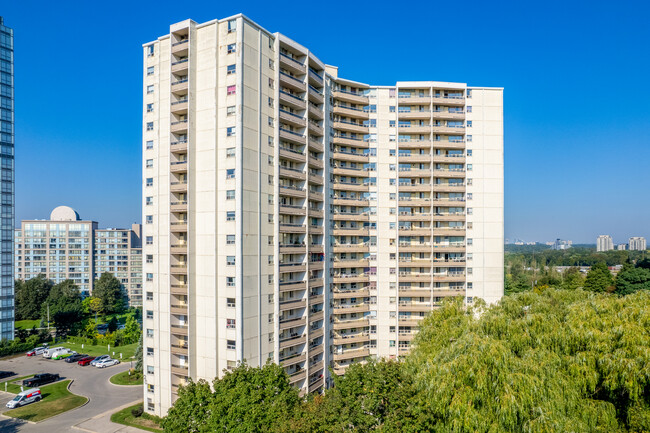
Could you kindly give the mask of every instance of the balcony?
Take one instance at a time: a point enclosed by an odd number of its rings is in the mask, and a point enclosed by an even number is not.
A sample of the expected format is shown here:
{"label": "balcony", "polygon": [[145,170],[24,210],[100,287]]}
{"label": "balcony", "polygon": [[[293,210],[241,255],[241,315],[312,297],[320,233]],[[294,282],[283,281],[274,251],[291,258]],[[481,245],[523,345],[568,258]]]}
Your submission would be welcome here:
{"label": "balcony", "polygon": [[170,311],[172,314],[176,314],[187,315],[188,313],[188,307],[187,303],[182,305],[171,305],[170,307]]}
{"label": "balcony", "polygon": [[187,73],[189,68],[189,60],[190,59],[187,58],[172,62],[171,67],[171,72],[175,74],[180,74]]}
{"label": "balcony", "polygon": [[310,83],[317,86],[323,86],[324,82],[322,74],[322,72],[320,73],[309,67],[309,72],[308,74]]}
{"label": "balcony", "polygon": [[369,252],[369,243],[358,243],[356,244],[335,244],[333,247],[333,252],[336,253],[346,252],[347,253],[358,252],[356,253],[363,252]]}
{"label": "balcony", "polygon": [[174,41],[171,45],[171,53],[177,56],[187,56],[189,49],[189,39],[186,39],[175,42]]}
{"label": "balcony", "polygon": [[170,131],[173,133],[178,134],[182,134],[187,133],[188,127],[188,120],[179,120],[181,121],[177,121],[171,122]]}
{"label": "balcony", "polygon": [[465,183],[435,183],[433,186],[433,192],[465,192]]}
{"label": "balcony", "polygon": [[398,111],[398,119],[403,120],[422,120],[431,118],[431,110],[421,110],[423,111],[417,110],[418,111]]}
{"label": "balcony", "polygon": [[280,158],[282,158],[297,162],[304,163],[305,161],[305,152],[285,147],[281,146],[279,148],[279,154]]}
{"label": "balcony", "polygon": [[332,93],[332,95],[336,100],[343,101],[354,104],[358,104],[367,105],[368,103],[368,96],[361,92],[351,91],[337,90]]}
{"label": "balcony", "polygon": [[343,290],[335,287],[333,294],[335,299],[346,299],[351,298],[368,297],[370,294],[370,290],[368,286],[362,288],[349,290]]}
{"label": "balcony", "polygon": [[358,358],[364,358],[370,356],[370,351],[366,348],[358,348],[360,349],[354,348],[356,349],[344,349],[340,352],[334,352],[333,357],[334,361],[337,361]]}
{"label": "balcony", "polygon": [[369,267],[369,259],[355,259],[341,260],[335,258],[333,265],[334,268],[346,268],[365,267]]}
{"label": "balcony", "polygon": [[170,350],[172,354],[179,355],[188,355],[188,348],[187,344],[182,345],[176,344],[171,344],[170,346]]}
{"label": "balcony", "polygon": [[293,365],[306,361],[306,354],[302,353],[293,353],[295,354],[283,355],[285,356],[280,355],[280,363],[281,365],[286,367],[287,366]]}
{"label": "balcony", "polygon": [[279,75],[280,77],[280,81],[281,85],[292,89],[301,92],[305,92],[305,84],[304,80],[291,75],[284,72],[280,71]]}
{"label": "balcony", "polygon": [[464,120],[465,118],[465,112],[461,111],[455,111],[439,110],[437,111],[433,111],[432,115],[434,119],[438,119],[459,120]]}
{"label": "balcony", "polygon": [[350,106],[338,104],[332,108],[333,114],[346,117],[351,117],[365,120],[369,118],[369,112],[360,108],[354,108]]}
{"label": "balcony", "polygon": [[305,272],[306,270],[306,263],[302,262],[303,261],[300,261],[296,262],[281,262],[279,265],[279,273],[296,272]]}
{"label": "balcony", "polygon": [[405,124],[401,124],[403,125],[398,125],[398,129],[400,134],[431,134],[431,125],[424,125],[410,124],[412,125]]}
{"label": "balcony", "polygon": [[360,123],[356,123],[348,121],[338,120],[333,121],[333,127],[338,130],[354,133],[363,134],[368,134],[368,127]]}
{"label": "balcony", "polygon": [[170,223],[171,232],[187,232],[188,228],[187,221],[176,221]]}
{"label": "balcony", "polygon": [[399,139],[399,149],[430,149],[433,143],[434,142],[428,139],[422,140]]}
{"label": "balcony", "polygon": [[465,128],[463,127],[457,126],[437,125],[433,125],[433,132],[437,134],[464,134],[465,132]]}
{"label": "balcony", "polygon": [[335,236],[369,236],[369,229],[366,227],[334,227],[333,234]]}
{"label": "balcony", "polygon": [[449,140],[437,140],[433,142],[434,149],[446,149],[461,150],[465,149],[465,141],[463,140],[447,141]]}
{"label": "balcony", "polygon": [[306,320],[304,316],[301,316],[297,317],[293,317],[285,319],[281,319],[279,320],[279,324],[280,330],[289,329],[295,327],[301,326],[305,326],[306,324]]}
{"label": "balcony", "polygon": [[304,188],[296,186],[290,185],[279,185],[279,191],[280,195],[285,196],[297,198],[306,198],[306,192]]}
{"label": "balcony", "polygon": [[280,233],[305,233],[306,229],[304,224],[298,223],[282,223],[282,221],[279,225],[280,231]]}
{"label": "balcony", "polygon": [[341,191],[367,192],[369,191],[369,184],[357,183],[348,182],[334,181],[332,185],[333,189]]}
{"label": "balcony", "polygon": [[285,244],[281,243],[279,245],[280,250],[280,254],[304,254],[305,252],[306,245],[303,243],[289,243]]}
{"label": "balcony", "polygon": [[280,177],[298,180],[306,180],[306,175],[304,170],[281,165],[279,169],[279,173]]}
{"label": "balcony", "polygon": [[338,221],[369,221],[369,215],[367,212],[357,213],[338,213],[335,209],[335,212],[332,218],[333,220]]}
{"label": "balcony", "polygon": [[302,97],[280,89],[280,99],[281,103],[285,104],[297,109],[302,110],[306,109],[306,103],[304,98]]}
{"label": "balcony", "polygon": [[285,300],[280,300],[280,311],[286,311],[294,309],[303,308],[307,307],[306,306],[306,300],[303,298],[297,298],[293,299]]}
{"label": "balcony", "polygon": [[431,162],[432,154],[414,154],[403,153],[398,155],[398,163],[427,163]]}
{"label": "balcony", "polygon": [[280,292],[286,292],[291,291],[302,290],[306,289],[306,282],[303,280],[288,280],[284,281],[280,280],[279,286]]}
{"label": "balcony", "polygon": [[368,342],[370,339],[370,334],[367,332],[359,332],[352,334],[335,334],[333,338],[333,344],[336,345],[350,344],[353,343]]}
{"label": "balcony", "polygon": [[314,139],[310,136],[310,138],[308,142],[309,147],[309,151],[310,150],[317,153],[321,153],[325,150],[324,149],[322,142]]}
{"label": "balcony", "polygon": [[187,153],[188,147],[188,140],[186,139],[181,139],[183,140],[172,141],[170,145],[170,151],[173,153]]}
{"label": "balcony", "polygon": [[176,101],[171,103],[170,111],[175,114],[186,114],[188,111],[189,101],[186,99],[178,101]]}
{"label": "balcony", "polygon": [[308,100],[318,105],[320,105],[324,103],[324,96],[321,90],[319,90],[311,85],[309,85],[308,88]]}
{"label": "balcony", "polygon": [[350,304],[334,305],[333,310],[333,314],[361,313],[370,311],[370,304],[364,303],[360,303],[358,304]]}
{"label": "balcony", "polygon": [[182,181],[172,181],[170,184],[170,191],[173,192],[186,192],[188,188],[186,179]]}
{"label": "balcony", "polygon": [[281,109],[280,110],[280,116],[279,114],[280,119],[283,123],[287,123],[296,126],[305,128],[306,123],[305,119],[300,115]]}
{"label": "balcony", "polygon": [[337,161],[346,161],[366,163],[370,159],[368,154],[348,152],[348,151],[344,152],[340,151],[335,151],[333,154],[333,158]]}
{"label": "balcony", "polygon": [[302,62],[297,60],[291,56],[281,52],[279,58],[280,62],[280,66],[285,68],[294,73],[300,75],[304,75],[306,72],[306,66]]}
{"label": "balcony", "polygon": [[315,118],[319,120],[323,120],[324,119],[324,115],[322,109],[318,107],[314,104],[310,102],[308,108],[308,112],[310,117]]}
{"label": "balcony", "polygon": [[188,325],[182,324],[174,324],[170,325],[170,331],[175,334],[184,335],[188,335]]}
{"label": "balcony", "polygon": [[350,146],[360,148],[368,148],[369,146],[368,142],[363,139],[364,138],[358,137],[352,137],[352,136],[336,134],[333,138],[332,142],[335,144]]}
{"label": "balcony", "polygon": [[466,248],[465,244],[463,243],[459,243],[455,244],[438,244],[434,245],[434,252],[439,253],[463,252],[465,252]]}
{"label": "balcony", "polygon": [[461,154],[448,154],[446,155],[434,155],[433,160],[434,163],[453,163],[455,164],[460,163],[464,163],[465,161],[465,156]]}
{"label": "balcony", "polygon": [[186,241],[180,240],[182,241],[176,241],[176,243],[172,243],[170,247],[171,249],[171,253],[174,254],[187,254],[188,245]]}
{"label": "balcony", "polygon": [[431,95],[419,94],[412,93],[409,95],[401,94],[403,95],[398,95],[398,101],[399,105],[424,105],[428,106],[431,105]]}
{"label": "balcony", "polygon": [[434,105],[453,106],[465,106],[465,98],[462,96],[444,96],[440,95],[436,96],[434,95],[432,101]]}
{"label": "balcony", "polygon": [[188,201],[184,200],[179,200],[181,201],[171,201],[170,204],[170,210],[173,212],[187,212],[188,208]]}
{"label": "balcony", "polygon": [[290,130],[285,128],[280,127],[280,138],[285,140],[291,142],[303,145],[305,144],[305,135]]}
{"label": "balcony", "polygon": [[369,274],[361,273],[355,274],[335,274],[332,278],[332,283],[342,283],[367,282],[368,280]]}
{"label": "balcony", "polygon": [[315,121],[310,120],[308,123],[308,130],[309,134],[317,137],[321,137],[324,135],[324,131],[322,127]]}
{"label": "balcony", "polygon": [[321,169],[324,168],[324,163],[322,159],[319,159],[314,157],[310,155],[308,159],[308,165],[317,169]]}
{"label": "balcony", "polygon": [[173,81],[171,84],[171,92],[177,95],[186,95],[188,92],[189,86],[188,79],[182,79],[177,81]]}
{"label": "balcony", "polygon": [[279,209],[280,214],[289,215],[306,215],[306,210],[304,206],[300,205],[296,205],[282,204],[281,202],[280,207],[280,211]]}

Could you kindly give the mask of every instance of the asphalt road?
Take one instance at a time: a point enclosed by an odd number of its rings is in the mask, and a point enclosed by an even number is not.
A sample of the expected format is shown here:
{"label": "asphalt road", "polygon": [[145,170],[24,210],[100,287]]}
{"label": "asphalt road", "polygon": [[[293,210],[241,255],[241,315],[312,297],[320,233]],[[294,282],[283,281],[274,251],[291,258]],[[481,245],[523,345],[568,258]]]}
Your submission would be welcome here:
{"label": "asphalt road", "polygon": [[[5,433],[21,432],[48,433],[68,432],[73,431],[73,426],[101,414],[137,400],[141,400],[143,396],[143,390],[141,386],[118,386],[110,383],[109,378],[115,374],[129,368],[129,361],[114,366],[101,369],[89,366],[81,367],[74,363],[44,359],[40,356],[34,357],[23,356],[14,359],[0,360],[0,370],[17,372],[17,377],[33,374],[44,373],[58,373],[62,379],[75,379],[69,389],[72,393],[88,397],[89,401],[86,405],[46,420],[37,424],[29,423],[11,418],[0,417],[0,432]],[[4,393],[4,388],[0,388],[0,413],[8,410],[5,405],[13,396]]]}

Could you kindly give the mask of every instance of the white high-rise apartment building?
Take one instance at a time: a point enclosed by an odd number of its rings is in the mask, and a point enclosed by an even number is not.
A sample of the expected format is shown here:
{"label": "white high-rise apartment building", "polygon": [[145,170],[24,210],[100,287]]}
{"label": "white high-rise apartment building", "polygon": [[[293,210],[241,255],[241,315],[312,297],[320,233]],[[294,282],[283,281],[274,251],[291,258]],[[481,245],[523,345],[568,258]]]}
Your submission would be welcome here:
{"label": "white high-rise apartment building", "polygon": [[612,250],[614,249],[614,244],[611,236],[609,235],[600,235],[597,239],[597,252],[602,252]]}
{"label": "white high-rise apartment building", "polygon": [[629,250],[633,250],[644,251],[646,250],[646,239],[643,237],[630,237],[628,242],[629,246]]}
{"label": "white high-rise apartment building", "polygon": [[306,48],[278,33],[270,33],[242,15],[200,24],[188,20],[172,25],[169,33],[144,46],[143,131],[143,199],[145,274],[144,333],[146,383],[144,395],[148,412],[164,415],[188,377],[210,380],[243,360],[258,366],[270,359],[284,366],[294,384],[306,393],[328,385],[328,366],[341,373],[350,363],[374,356],[395,358],[407,352],[420,320],[448,295],[495,302],[503,295],[503,108],[501,88],[470,87],[465,84],[433,81],[399,82],[390,86],[372,86],[339,77],[337,68],[326,65]]}

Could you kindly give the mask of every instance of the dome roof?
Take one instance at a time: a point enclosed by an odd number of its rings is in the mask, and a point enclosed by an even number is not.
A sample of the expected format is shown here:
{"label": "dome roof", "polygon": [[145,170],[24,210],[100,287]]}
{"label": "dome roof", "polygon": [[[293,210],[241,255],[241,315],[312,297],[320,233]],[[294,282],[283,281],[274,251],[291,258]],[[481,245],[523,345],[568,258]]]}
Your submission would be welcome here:
{"label": "dome roof", "polygon": [[76,221],[80,220],[80,216],[75,210],[70,207],[66,206],[58,206],[52,211],[50,216],[50,220],[55,221]]}

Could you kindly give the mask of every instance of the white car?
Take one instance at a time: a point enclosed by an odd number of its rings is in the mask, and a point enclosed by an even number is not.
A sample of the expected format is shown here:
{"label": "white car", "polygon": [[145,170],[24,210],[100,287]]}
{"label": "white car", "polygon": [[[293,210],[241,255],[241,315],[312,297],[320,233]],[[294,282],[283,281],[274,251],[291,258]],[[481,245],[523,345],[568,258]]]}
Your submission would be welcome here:
{"label": "white car", "polygon": [[52,356],[55,352],[65,349],[62,347],[56,347],[54,348],[50,348],[44,351],[43,353],[43,357],[48,359],[52,357]]}
{"label": "white car", "polygon": [[40,401],[42,397],[40,388],[32,388],[17,394],[15,398],[6,403],[6,407],[11,409],[19,407],[36,401]]}
{"label": "white car", "polygon": [[97,357],[89,364],[92,366],[97,366],[97,364],[101,362],[106,360],[111,359],[109,355],[102,355]]}
{"label": "white car", "polygon": [[103,368],[119,364],[120,362],[119,360],[115,359],[108,358],[94,365],[98,368]]}

